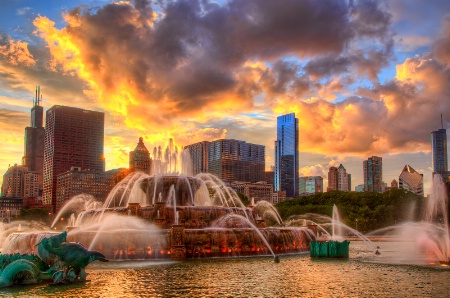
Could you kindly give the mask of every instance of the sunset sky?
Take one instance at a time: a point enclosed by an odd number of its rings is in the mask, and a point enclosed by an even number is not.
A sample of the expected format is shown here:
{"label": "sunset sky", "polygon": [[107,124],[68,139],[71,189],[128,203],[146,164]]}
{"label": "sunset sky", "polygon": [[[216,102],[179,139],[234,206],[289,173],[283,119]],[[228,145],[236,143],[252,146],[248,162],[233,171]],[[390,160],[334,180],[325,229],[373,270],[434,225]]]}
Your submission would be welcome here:
{"label": "sunset sky", "polygon": [[301,175],[323,175],[326,190],[328,166],[343,164],[352,176],[352,189],[363,182],[362,161],[374,155],[383,157],[383,180],[388,183],[397,178],[406,163],[424,175],[426,195],[431,190],[431,155],[430,132],[441,127],[439,115],[443,114],[444,128],[450,129],[450,0],[394,0],[386,1],[326,0],[142,1],[107,1],[1,0],[0,37],[0,175],[5,172],[9,164],[20,163],[23,155],[24,128],[28,126],[35,86],[40,85],[45,110],[56,104],[105,111],[105,149],[106,169],[128,167],[128,152],[134,149],[141,135],[151,153],[154,146],[165,146],[171,136],[179,147],[205,140],[232,138],[266,146],[266,169],[274,164],[274,141],[276,137],[276,116],[294,111],[299,119]]}

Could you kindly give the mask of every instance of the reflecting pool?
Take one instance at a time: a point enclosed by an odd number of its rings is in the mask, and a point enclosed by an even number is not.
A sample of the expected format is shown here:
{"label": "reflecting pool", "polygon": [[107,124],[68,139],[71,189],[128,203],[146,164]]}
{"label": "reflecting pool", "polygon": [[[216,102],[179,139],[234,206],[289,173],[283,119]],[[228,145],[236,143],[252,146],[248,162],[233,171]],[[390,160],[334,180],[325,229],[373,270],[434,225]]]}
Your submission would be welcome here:
{"label": "reflecting pool", "polygon": [[87,267],[89,282],[55,286],[47,284],[24,286],[17,286],[0,290],[0,296],[67,297],[447,297],[450,292],[450,267],[425,264],[415,264],[413,253],[406,251],[404,255],[409,255],[411,262],[391,263],[391,250],[399,245],[395,242],[376,242],[380,247],[381,255],[376,255],[365,247],[364,243],[352,240],[349,260],[310,259],[309,254],[283,256],[280,263],[274,263],[272,257],[263,257],[228,259],[189,260],[180,262],[170,261],[135,261],[102,263],[94,262]]}

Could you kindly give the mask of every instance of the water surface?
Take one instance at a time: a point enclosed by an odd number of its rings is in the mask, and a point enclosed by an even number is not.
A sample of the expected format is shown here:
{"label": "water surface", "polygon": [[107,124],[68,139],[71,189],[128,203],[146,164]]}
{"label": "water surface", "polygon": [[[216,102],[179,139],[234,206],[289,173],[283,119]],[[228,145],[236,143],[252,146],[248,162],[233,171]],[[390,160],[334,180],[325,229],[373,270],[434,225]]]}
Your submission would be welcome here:
{"label": "water surface", "polygon": [[414,262],[415,257],[409,253],[412,262],[405,264],[389,263],[393,255],[392,250],[400,244],[380,243],[382,255],[377,256],[360,242],[351,242],[351,256],[349,260],[341,260],[311,259],[308,254],[288,256],[282,256],[280,264],[274,263],[272,257],[243,258],[233,259],[191,260],[182,262],[162,261],[129,261],[104,263],[94,262],[87,267],[89,282],[56,286],[42,284],[27,286],[17,286],[0,290],[0,296],[67,297],[448,297],[450,292],[450,268]]}

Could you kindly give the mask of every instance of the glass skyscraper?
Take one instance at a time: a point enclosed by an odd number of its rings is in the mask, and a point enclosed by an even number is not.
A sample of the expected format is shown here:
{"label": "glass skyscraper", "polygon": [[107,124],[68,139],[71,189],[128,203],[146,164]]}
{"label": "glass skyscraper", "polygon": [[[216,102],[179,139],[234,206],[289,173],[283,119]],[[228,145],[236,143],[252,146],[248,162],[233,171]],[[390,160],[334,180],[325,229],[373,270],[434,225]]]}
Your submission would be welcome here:
{"label": "glass skyscraper", "polygon": [[274,181],[274,185],[275,191],[286,191],[286,197],[294,197],[298,196],[299,166],[299,141],[298,120],[295,116],[295,112],[290,114],[282,115],[277,118],[277,139],[275,142],[275,158]]}
{"label": "glass skyscraper", "polygon": [[383,188],[382,187],[383,180],[382,177],[382,157],[373,156],[364,161],[363,160],[364,182],[364,191],[371,192],[376,192],[381,193]]}
{"label": "glass skyscraper", "polygon": [[443,173],[448,171],[447,143],[447,138],[446,129],[440,129],[431,133],[432,153],[432,164],[433,172],[438,173]]}

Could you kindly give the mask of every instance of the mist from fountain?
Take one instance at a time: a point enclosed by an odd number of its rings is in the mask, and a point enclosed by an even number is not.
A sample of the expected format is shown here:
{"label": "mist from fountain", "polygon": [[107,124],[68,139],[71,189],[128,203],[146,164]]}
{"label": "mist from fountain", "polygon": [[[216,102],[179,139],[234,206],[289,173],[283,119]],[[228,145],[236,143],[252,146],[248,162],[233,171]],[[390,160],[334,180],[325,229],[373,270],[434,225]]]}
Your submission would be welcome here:
{"label": "mist from fountain", "polygon": [[343,241],[346,233],[354,235],[364,242],[367,247],[372,251],[372,250],[376,249],[376,245],[366,236],[357,230],[350,227],[342,222],[340,218],[339,211],[336,205],[334,203],[332,211],[332,217],[324,215],[312,213],[307,213],[302,215],[298,215],[290,217],[285,223],[286,226],[297,226],[304,225],[305,220],[312,225],[316,225],[321,234],[317,236],[319,239],[321,238],[325,240]]}
{"label": "mist from fountain", "polygon": [[[432,193],[426,200],[426,204],[421,221],[409,221],[382,228],[371,232],[367,236],[386,236],[409,245],[415,245],[414,255],[423,262],[433,264],[437,263],[448,264],[450,259],[450,238],[448,218],[448,198],[445,184],[439,174],[434,174],[433,181]],[[404,246],[400,245],[396,253],[393,258],[401,259],[404,253],[403,250]]]}
{"label": "mist from fountain", "polygon": [[273,220],[279,225],[283,225],[283,223],[282,219],[280,215],[274,206],[269,202],[263,200],[259,200],[256,204],[252,203],[252,205],[255,205],[253,209],[260,218],[265,219],[269,219]]}

